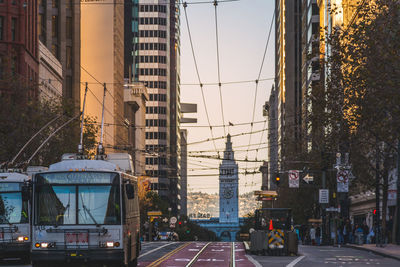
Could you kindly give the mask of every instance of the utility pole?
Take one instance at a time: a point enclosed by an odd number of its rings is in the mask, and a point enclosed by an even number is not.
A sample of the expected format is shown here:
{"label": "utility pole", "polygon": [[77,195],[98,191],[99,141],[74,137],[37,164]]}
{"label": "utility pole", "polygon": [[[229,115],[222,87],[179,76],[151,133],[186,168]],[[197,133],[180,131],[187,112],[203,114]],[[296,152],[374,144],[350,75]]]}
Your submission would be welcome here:
{"label": "utility pole", "polygon": [[375,183],[376,183],[375,187],[376,207],[376,219],[375,223],[376,227],[375,235],[376,239],[376,246],[379,246],[381,237],[380,234],[380,188],[379,183],[380,185],[379,165],[380,165],[379,148],[378,139],[376,139],[376,179]]}
{"label": "utility pole", "polygon": [[400,245],[400,138],[398,139],[397,156],[397,196],[396,215],[396,224],[395,224],[392,226],[397,228],[395,228],[396,234],[396,241],[397,245]]}

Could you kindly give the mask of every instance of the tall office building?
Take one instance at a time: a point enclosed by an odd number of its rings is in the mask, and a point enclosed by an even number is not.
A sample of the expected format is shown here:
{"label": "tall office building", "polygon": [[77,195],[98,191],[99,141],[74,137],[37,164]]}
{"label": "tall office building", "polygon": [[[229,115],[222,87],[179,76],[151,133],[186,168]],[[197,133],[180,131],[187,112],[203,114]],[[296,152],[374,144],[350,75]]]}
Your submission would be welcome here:
{"label": "tall office building", "polygon": [[152,190],[157,191],[162,198],[169,201],[173,213],[179,213],[180,207],[179,203],[180,155],[180,113],[179,62],[180,58],[179,19],[179,1],[151,0],[138,0],[138,19],[136,20],[135,9],[137,1],[133,1],[131,25],[131,39],[128,32],[125,36],[125,47],[133,48],[132,52],[125,51],[125,58],[130,58],[129,64],[125,65],[125,76],[135,81],[143,82],[148,87],[149,99],[146,106],[146,151],[146,173],[150,178],[152,185]]}
{"label": "tall office building", "polygon": [[[6,0],[0,2],[0,80],[5,78],[10,75],[14,75],[14,77],[21,77],[24,82],[29,82],[33,84],[37,84],[39,71],[38,56],[37,26],[35,22],[37,18],[37,0],[30,0],[26,1],[18,0]],[[2,88],[6,90],[9,88]]]}
{"label": "tall office building", "polygon": [[[81,74],[82,84],[81,88],[82,98],[85,91],[85,82],[88,82],[89,90],[86,101],[86,111],[88,115],[97,117],[97,121],[100,122],[102,118],[102,105],[104,96],[104,120],[105,124],[103,138],[103,144],[108,152],[126,152],[130,147],[128,140],[130,121],[126,119],[124,112],[124,67],[123,63],[124,57],[124,0],[105,0],[102,2],[81,2],[81,62],[82,68],[79,67]],[[106,94],[104,95],[104,83],[106,87]]]}
{"label": "tall office building", "polygon": [[274,105],[276,114],[276,128],[270,130],[275,132],[278,146],[277,149],[277,158],[272,159],[276,161],[272,163],[276,168],[269,169],[271,174],[279,171],[285,168],[285,160],[289,160],[291,156],[294,156],[301,149],[302,129],[302,105],[303,101],[301,77],[302,51],[302,14],[301,10],[302,0],[275,0],[275,12],[276,16],[275,21],[275,75],[276,105]]}
{"label": "tall office building", "polygon": [[318,84],[321,80],[320,65],[320,23],[319,8],[316,0],[303,1],[302,12],[302,43],[303,47],[302,52],[302,66],[301,70],[302,80],[302,93],[304,97],[303,108],[303,138],[303,148],[310,152],[312,148],[313,139],[312,141],[313,133],[312,124],[309,118],[309,116],[313,111],[312,103],[307,96],[311,95],[314,86]]}
{"label": "tall office building", "polygon": [[80,34],[81,17],[80,10],[80,0],[38,0],[38,15],[37,24],[39,40],[47,47],[62,65],[63,89],[63,97],[73,100],[78,110],[80,102],[80,55],[81,51]]}

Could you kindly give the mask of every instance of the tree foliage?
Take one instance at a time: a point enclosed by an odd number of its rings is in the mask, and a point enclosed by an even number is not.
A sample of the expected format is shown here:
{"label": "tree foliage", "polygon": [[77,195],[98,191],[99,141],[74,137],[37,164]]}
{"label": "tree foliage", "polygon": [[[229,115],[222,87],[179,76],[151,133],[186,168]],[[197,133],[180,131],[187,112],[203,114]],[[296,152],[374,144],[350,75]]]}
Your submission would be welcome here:
{"label": "tree foliage", "polygon": [[[30,158],[36,150],[43,142],[50,135],[62,125],[75,116],[76,118],[56,133],[39,151],[29,164],[47,166],[52,163],[59,161],[62,154],[77,152],[77,147],[79,142],[80,120],[80,116],[76,114],[74,103],[68,100],[60,99],[39,99],[37,95],[37,87],[29,85],[13,76],[0,81],[0,163],[9,162],[28,141],[33,136],[43,127],[53,119],[58,118],[33,139],[31,143],[26,147],[14,163],[22,167],[23,163]],[[88,155],[95,147],[98,128],[95,118],[88,117],[85,119],[84,136],[84,146]]]}

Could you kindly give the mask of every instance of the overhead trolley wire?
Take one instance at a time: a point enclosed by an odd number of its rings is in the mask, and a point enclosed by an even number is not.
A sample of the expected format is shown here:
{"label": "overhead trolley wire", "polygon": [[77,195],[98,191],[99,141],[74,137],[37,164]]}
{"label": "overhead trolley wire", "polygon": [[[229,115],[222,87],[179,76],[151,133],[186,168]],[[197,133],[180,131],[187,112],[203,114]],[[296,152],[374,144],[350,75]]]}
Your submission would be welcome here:
{"label": "overhead trolley wire", "polygon": [[[207,107],[204,94],[203,86],[201,82],[197,61],[195,55],[194,48],[192,40],[191,33],[188,20],[186,7],[187,9],[187,3],[185,2],[183,6],[184,8],[184,12],[187,26],[189,38],[191,46],[192,53],[195,66],[196,72],[200,87],[202,96],[202,98],[206,114],[207,119],[211,134],[211,136],[214,140],[214,136],[212,127],[210,121]],[[217,150],[215,140],[213,142],[215,150]]]}
{"label": "overhead trolley wire", "polygon": [[[220,62],[219,57],[220,59],[219,50],[219,45],[218,38],[219,40],[218,33],[218,26],[217,11],[218,1],[216,0],[214,0],[214,10],[215,18],[216,38],[216,45],[217,63],[218,81],[218,85],[220,97],[220,104],[221,108],[222,120],[223,124],[225,124],[224,115],[223,103],[222,96],[221,80],[220,75]],[[224,136],[226,136],[225,126],[224,128],[223,126],[224,132]]]}

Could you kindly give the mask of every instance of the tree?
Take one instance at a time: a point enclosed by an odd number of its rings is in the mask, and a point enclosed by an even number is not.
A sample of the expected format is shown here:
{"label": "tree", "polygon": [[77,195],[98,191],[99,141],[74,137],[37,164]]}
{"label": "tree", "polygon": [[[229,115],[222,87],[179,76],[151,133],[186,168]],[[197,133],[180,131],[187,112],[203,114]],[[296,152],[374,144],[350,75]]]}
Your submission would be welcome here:
{"label": "tree", "polygon": [[[53,119],[58,118],[38,135],[26,148],[21,155],[17,158],[15,163],[20,165],[28,159],[50,134],[74,116],[74,103],[68,100],[60,99],[56,99],[40,100],[37,95],[38,88],[34,85],[30,85],[14,76],[8,76],[0,81],[0,159],[0,163],[9,162],[35,133]],[[60,160],[62,154],[67,153],[76,152],[79,141],[80,119],[78,115],[77,118],[60,130],[46,143],[30,163],[32,165],[42,165],[46,166]],[[86,117],[84,131],[84,142],[86,153],[90,154],[95,149],[98,126],[95,119],[91,117]]]}
{"label": "tree", "polygon": [[[354,193],[371,189],[376,186],[381,186],[383,193],[383,232],[385,228],[389,172],[395,167],[395,157],[398,152],[396,146],[400,136],[400,46],[400,2],[395,0],[377,0],[375,1],[366,1],[358,8],[355,21],[346,27],[335,28],[326,40],[331,52],[327,57],[321,57],[321,73],[325,73],[324,83],[314,87],[309,99],[313,104],[313,111],[311,115],[311,124],[313,128],[314,148],[323,147],[325,151],[334,151],[349,152],[353,168],[353,172],[357,178],[349,190]],[[380,178],[377,185],[374,179],[376,172]]]}

